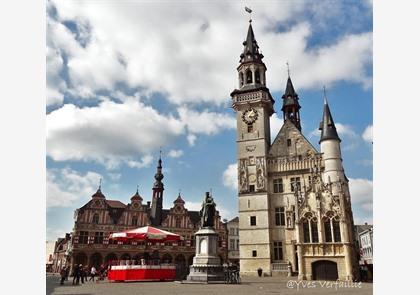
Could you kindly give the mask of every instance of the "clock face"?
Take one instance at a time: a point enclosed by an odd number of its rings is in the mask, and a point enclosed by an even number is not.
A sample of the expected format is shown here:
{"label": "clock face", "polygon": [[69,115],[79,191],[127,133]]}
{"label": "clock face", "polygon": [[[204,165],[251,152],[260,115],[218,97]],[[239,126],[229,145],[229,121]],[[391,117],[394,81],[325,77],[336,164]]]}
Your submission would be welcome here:
{"label": "clock face", "polygon": [[247,110],[246,110],[243,114],[242,118],[245,123],[249,124],[253,123],[257,120],[258,114],[256,110],[252,108]]}

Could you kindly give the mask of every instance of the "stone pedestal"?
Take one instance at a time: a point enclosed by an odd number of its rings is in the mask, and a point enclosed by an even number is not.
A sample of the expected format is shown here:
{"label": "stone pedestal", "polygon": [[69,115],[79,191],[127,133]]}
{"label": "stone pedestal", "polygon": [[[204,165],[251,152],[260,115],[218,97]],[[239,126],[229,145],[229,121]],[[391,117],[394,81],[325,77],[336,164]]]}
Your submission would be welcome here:
{"label": "stone pedestal", "polygon": [[217,249],[218,235],[213,228],[202,228],[197,232],[195,233],[196,245],[196,254],[193,260],[193,263],[190,267],[190,273],[187,278],[187,282],[199,282],[222,281],[224,280],[223,268],[221,264],[220,258],[217,254]]}

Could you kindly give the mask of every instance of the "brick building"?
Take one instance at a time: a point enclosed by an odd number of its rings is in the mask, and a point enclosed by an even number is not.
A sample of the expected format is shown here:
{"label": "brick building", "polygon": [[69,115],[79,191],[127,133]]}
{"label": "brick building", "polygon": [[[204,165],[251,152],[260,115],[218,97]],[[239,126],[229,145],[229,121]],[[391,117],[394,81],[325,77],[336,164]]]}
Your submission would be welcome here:
{"label": "brick building", "polygon": [[[172,208],[162,209],[164,189],[161,158],[159,158],[155,180],[152,190],[152,201],[144,204],[142,198],[137,191],[131,198],[129,203],[125,204],[118,200],[108,199],[103,193],[100,186],[89,202],[75,211],[74,217],[75,221],[70,246],[68,252],[68,261],[69,265],[82,264],[87,266],[106,264],[111,260],[125,259],[158,258],[162,261],[176,264],[185,269],[191,264],[195,253],[195,246],[194,233],[199,229],[200,221],[199,211],[190,211],[184,206],[185,202],[180,194],[174,199]],[[157,243],[155,244],[143,242],[119,242],[108,239],[109,234],[149,225],[154,226],[181,235],[184,239],[178,242]],[[218,253],[223,262],[227,260],[227,234],[226,225],[222,222],[218,210],[214,221],[215,229],[219,234]]]}

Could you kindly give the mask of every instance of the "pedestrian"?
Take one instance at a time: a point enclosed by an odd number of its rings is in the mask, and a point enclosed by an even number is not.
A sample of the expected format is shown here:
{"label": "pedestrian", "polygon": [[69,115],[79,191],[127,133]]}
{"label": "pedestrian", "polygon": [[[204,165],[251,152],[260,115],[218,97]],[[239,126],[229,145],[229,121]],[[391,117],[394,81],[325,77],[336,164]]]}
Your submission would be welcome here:
{"label": "pedestrian", "polygon": [[89,271],[88,265],[87,264],[84,268],[84,279],[86,283],[88,281]]}
{"label": "pedestrian", "polygon": [[76,264],[75,263],[73,270],[73,280],[72,284],[75,285],[75,284],[79,284],[79,266]]}
{"label": "pedestrian", "polygon": [[85,273],[84,272],[84,268],[82,264],[80,264],[79,267],[79,275],[81,279],[81,283],[84,284]]}
{"label": "pedestrian", "polygon": [[71,267],[66,267],[66,276],[65,280],[68,281],[69,274],[70,268]]}
{"label": "pedestrian", "polygon": [[89,281],[95,281],[96,270],[95,266],[92,266],[90,273],[90,277]]}
{"label": "pedestrian", "polygon": [[65,277],[66,279],[66,267],[63,267],[60,272],[61,279],[60,281],[60,285],[63,285],[64,283]]}

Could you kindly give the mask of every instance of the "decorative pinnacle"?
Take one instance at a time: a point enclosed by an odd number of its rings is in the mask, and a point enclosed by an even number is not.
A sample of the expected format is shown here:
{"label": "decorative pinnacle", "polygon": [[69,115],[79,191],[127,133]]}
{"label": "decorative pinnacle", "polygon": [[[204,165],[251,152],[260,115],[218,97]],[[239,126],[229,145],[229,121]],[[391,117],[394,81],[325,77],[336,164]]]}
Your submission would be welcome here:
{"label": "decorative pinnacle", "polygon": [[138,194],[139,185],[137,183],[137,188],[136,193]]}
{"label": "decorative pinnacle", "polygon": [[100,178],[98,190],[100,191],[101,190],[102,178]]}
{"label": "decorative pinnacle", "polygon": [[288,77],[290,77],[290,73],[289,62],[287,61],[286,63],[287,67]]}

